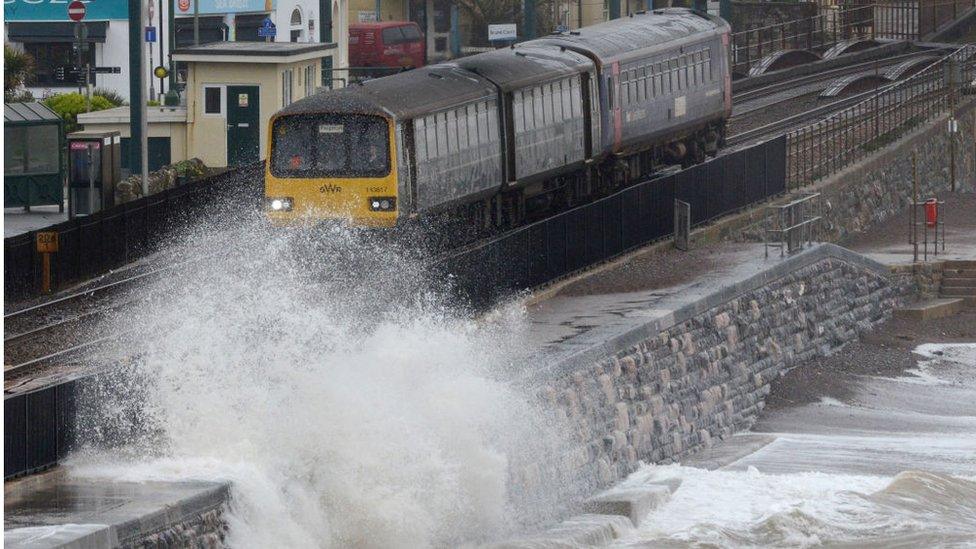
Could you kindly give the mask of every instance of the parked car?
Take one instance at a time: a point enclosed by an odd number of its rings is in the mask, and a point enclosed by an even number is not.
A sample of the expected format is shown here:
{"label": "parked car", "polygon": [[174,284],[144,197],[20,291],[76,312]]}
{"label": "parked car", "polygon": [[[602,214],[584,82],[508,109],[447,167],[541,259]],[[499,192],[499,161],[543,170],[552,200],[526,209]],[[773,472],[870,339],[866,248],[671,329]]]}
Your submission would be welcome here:
{"label": "parked car", "polygon": [[349,61],[351,67],[405,67],[414,68],[424,66],[426,61],[425,37],[416,23],[407,21],[385,21],[381,22],[350,24],[349,29]]}

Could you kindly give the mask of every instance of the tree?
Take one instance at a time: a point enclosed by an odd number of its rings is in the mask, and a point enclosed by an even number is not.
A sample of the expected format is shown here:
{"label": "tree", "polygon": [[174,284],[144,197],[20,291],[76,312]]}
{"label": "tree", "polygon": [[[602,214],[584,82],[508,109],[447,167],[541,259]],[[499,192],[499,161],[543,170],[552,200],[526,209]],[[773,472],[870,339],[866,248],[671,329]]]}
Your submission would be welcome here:
{"label": "tree", "polygon": [[[85,96],[77,92],[54,95],[44,100],[43,103],[62,118],[65,122],[65,130],[67,134],[81,128],[77,122],[77,115],[86,111],[86,100]],[[92,95],[91,100],[91,112],[103,110],[115,107],[108,99],[99,95]]]}
{"label": "tree", "polygon": [[4,89],[5,101],[14,96],[19,88],[32,81],[34,76],[34,60],[32,56],[25,52],[16,49],[6,44],[4,46]]}

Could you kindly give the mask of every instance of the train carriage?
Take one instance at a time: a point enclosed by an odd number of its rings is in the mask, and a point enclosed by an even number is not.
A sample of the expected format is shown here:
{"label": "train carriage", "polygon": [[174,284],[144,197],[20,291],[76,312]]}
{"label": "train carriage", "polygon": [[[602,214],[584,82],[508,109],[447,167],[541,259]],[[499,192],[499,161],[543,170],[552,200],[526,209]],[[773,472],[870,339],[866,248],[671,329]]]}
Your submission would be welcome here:
{"label": "train carriage", "polygon": [[731,114],[731,80],[728,68],[728,48],[730,28],[721,18],[685,9],[672,8],[658,10],[542,38],[526,44],[543,44],[568,48],[587,56],[597,64],[600,72],[600,108],[607,114],[603,122],[603,148],[606,153],[621,154],[651,149],[655,146],[679,144],[703,148],[698,151],[670,151],[671,160],[680,160],[684,154],[699,155],[707,148],[713,151],[720,143],[725,121]]}
{"label": "train carriage", "polygon": [[571,206],[613,190],[665,162],[697,162],[721,144],[725,120],[731,113],[731,87],[727,59],[729,26],[721,19],[685,9],[666,8],[528,42],[519,45],[315,95],[292,104],[275,115],[270,126],[270,155],[266,176],[266,208],[272,221],[283,223],[344,219],[355,225],[389,227],[408,219],[445,212],[487,227],[516,225],[538,212]]}

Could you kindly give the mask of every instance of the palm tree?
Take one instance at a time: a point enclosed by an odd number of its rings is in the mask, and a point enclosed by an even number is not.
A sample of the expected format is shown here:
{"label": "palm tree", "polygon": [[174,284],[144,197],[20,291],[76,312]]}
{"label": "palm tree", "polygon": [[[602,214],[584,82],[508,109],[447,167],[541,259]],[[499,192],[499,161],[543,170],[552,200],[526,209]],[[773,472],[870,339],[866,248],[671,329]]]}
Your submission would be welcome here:
{"label": "palm tree", "polygon": [[4,91],[5,97],[13,94],[17,89],[31,81],[34,75],[34,59],[30,54],[15,49],[5,43],[4,48]]}

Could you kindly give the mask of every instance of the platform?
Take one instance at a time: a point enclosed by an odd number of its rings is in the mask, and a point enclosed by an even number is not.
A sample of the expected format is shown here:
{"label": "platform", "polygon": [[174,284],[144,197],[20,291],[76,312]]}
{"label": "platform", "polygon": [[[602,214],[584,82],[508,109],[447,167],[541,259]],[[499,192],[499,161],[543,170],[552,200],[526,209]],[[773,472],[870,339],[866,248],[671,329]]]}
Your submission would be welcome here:
{"label": "platform", "polygon": [[24,233],[54,225],[68,220],[67,201],[63,212],[59,212],[58,206],[33,206],[29,213],[20,208],[4,208],[4,238],[16,236]]}

